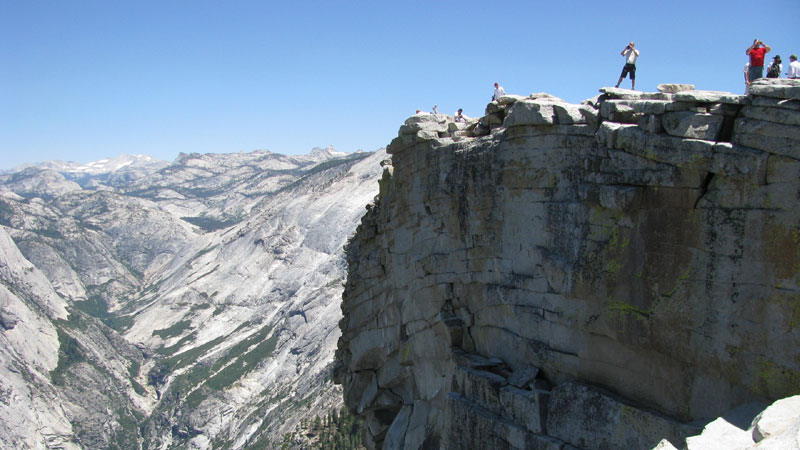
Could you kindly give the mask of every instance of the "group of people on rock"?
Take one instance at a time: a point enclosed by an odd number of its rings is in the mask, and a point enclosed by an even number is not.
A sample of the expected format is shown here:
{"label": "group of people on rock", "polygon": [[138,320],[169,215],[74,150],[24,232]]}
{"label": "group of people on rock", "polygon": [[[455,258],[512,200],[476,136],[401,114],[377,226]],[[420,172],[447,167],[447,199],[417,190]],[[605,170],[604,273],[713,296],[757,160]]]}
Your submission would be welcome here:
{"label": "group of people on rock", "polygon": [[[766,54],[773,50],[761,40],[755,39],[752,45],[746,49],[746,53],[749,57],[749,61],[744,68],[744,75],[746,87],[745,94],[747,94],[750,86],[756,79],[764,77],[764,62]],[[624,78],[629,77],[631,81],[631,89],[635,89],[636,67],[636,62],[640,52],[635,47],[635,42],[631,41],[622,51],[621,56],[625,57],[625,64],[615,87],[619,87]],[[783,70],[782,60],[779,55],[775,55],[766,72],[766,78],[779,78]],[[791,54],[790,62],[786,76],[791,79],[800,79],[800,64],[796,54]],[[492,102],[503,96],[506,95],[504,88],[495,81]],[[454,116],[456,122],[466,122],[467,118],[463,114],[463,110],[459,109]],[[438,114],[437,105],[433,106],[433,114]],[[421,110],[417,110],[417,114],[425,114]]]}
{"label": "group of people on rock", "polygon": [[[621,55],[626,58],[626,62],[623,68],[622,72],[616,85],[617,88],[626,76],[629,76],[631,80],[631,89],[635,88],[636,65],[636,61],[640,53],[638,49],[635,48],[635,42],[632,41],[622,50]],[[493,102],[502,96],[506,95],[505,89],[496,82],[494,84],[494,92],[492,98]],[[459,109],[454,117],[456,122],[463,122],[467,121],[466,117],[463,114],[463,110]],[[436,107],[435,105],[433,109],[433,114],[438,114]],[[421,110],[417,110],[417,114],[422,114]]]}
{"label": "group of people on rock", "polygon": [[[748,93],[750,85],[757,79],[764,77],[764,67],[765,55],[770,52],[772,48],[759,39],[755,39],[752,45],[747,48],[745,53],[749,56],[749,62],[744,66],[745,93]],[[766,78],[779,78],[783,70],[783,65],[780,55],[775,55],[772,62],[768,67],[766,73]],[[790,62],[788,70],[786,74],[789,79],[800,79],[800,61],[798,63],[797,54],[790,55]]]}
{"label": "group of people on rock", "polygon": [[[506,95],[505,89],[496,82],[494,84],[494,91],[491,102],[498,99],[502,96]],[[468,118],[463,115],[463,109],[459,108],[454,117],[455,122],[467,122]]]}
{"label": "group of people on rock", "polygon": [[[499,85],[499,83],[495,82],[494,87],[495,89],[492,97],[492,101],[496,100],[502,96],[507,95],[503,87]],[[463,114],[463,109],[459,108],[454,117],[455,122],[468,122],[468,117]],[[438,114],[438,106],[434,105],[430,113],[417,109],[416,112],[417,115],[424,114]]]}

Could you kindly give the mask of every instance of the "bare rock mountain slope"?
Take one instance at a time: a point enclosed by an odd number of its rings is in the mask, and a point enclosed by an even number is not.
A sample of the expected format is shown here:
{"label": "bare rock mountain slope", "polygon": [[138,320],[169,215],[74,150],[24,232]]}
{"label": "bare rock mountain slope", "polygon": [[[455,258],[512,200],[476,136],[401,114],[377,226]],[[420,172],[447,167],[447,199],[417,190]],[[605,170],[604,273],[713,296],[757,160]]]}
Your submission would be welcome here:
{"label": "bare rock mountain slope", "polygon": [[173,164],[128,157],[87,166],[57,163],[30,166],[0,176],[0,448],[244,448],[277,442],[302,419],[341,405],[341,393],[330,381],[330,367],[339,333],[340,301],[345,274],[343,247],[375,194],[385,152],[344,154],[328,148],[301,157],[262,152],[212,155],[182,154]]}

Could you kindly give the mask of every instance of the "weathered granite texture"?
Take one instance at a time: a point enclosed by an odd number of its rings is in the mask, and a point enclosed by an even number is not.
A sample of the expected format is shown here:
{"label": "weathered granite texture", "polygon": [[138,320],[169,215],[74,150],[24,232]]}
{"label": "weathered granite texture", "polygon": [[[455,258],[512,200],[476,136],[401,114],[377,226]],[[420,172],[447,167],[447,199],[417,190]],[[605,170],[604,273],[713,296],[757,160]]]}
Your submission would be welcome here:
{"label": "weathered granite texture", "polygon": [[367,419],[370,448],[435,448],[634,449],[655,447],[664,438],[679,448],[708,421],[746,402],[772,400],[800,393],[800,117],[800,82],[782,79],[756,82],[747,97],[710,91],[644,93],[606,87],[600,96],[576,106],[547,95],[502,98],[487,107],[487,116],[461,129],[446,115],[410,117],[390,146],[380,191],[346,248],[350,268],[344,294],[336,380],[344,386],[346,405]]}
{"label": "weathered granite texture", "polygon": [[[721,417],[707,424],[701,434],[687,438],[685,442],[687,450],[795,450],[800,448],[800,395],[776,401],[757,415],[749,424],[738,423],[736,412],[728,417]],[[673,450],[677,449],[669,441],[664,440],[655,448],[659,450]]]}

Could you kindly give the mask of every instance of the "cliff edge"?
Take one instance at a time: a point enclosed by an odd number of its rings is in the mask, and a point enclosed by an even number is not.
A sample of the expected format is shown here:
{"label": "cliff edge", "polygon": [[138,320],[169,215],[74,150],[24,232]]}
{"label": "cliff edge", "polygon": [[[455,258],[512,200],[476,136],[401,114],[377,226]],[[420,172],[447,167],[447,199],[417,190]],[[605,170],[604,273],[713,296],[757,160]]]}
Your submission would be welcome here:
{"label": "cliff edge", "polygon": [[367,420],[367,445],[379,448],[653,448],[663,437],[677,446],[711,419],[747,403],[767,402],[800,393],[800,129],[800,79],[756,81],[748,96],[692,90],[650,93],[604,88],[601,95],[576,106],[545,94],[503,97],[487,106],[486,116],[471,124],[456,123],[445,115],[417,115],[408,119],[389,148],[379,194],[346,247],[349,271],[344,293],[335,379],[343,385],[346,405]]}

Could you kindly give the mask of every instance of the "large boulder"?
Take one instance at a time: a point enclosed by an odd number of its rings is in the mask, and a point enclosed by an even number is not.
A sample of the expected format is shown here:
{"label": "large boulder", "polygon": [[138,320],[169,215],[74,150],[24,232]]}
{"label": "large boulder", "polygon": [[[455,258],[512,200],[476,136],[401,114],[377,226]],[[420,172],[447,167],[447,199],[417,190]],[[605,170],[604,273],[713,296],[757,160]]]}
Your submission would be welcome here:
{"label": "large boulder", "polygon": [[596,120],[596,111],[591,106],[569,104],[564,102],[553,101],[547,97],[542,99],[528,99],[516,102],[509,110],[503,124],[506,128],[515,126],[530,125],[566,125],[585,124],[592,120]]}
{"label": "large boulder", "polygon": [[686,439],[686,446],[687,450],[743,450],[749,448],[755,443],[750,433],[735,426],[723,418],[718,418],[705,426],[701,434]]}
{"label": "large boulder", "polygon": [[664,93],[675,93],[690,90],[694,90],[696,85],[690,84],[686,84],[670,83],[668,84],[660,84],[656,87],[658,91]]}
{"label": "large boulder", "polygon": [[752,429],[752,437],[755,442],[759,443],[766,439],[777,439],[786,434],[795,439],[796,448],[800,448],[800,434],[798,434],[798,427],[800,427],[800,395],[786,398],[777,401],[766,409],[754,419]]}
{"label": "large boulder", "polygon": [[673,136],[685,138],[709,140],[716,140],[722,126],[724,118],[718,115],[698,113],[693,113],[688,112],[669,112],[665,114],[662,119],[663,126],[667,133]]}

